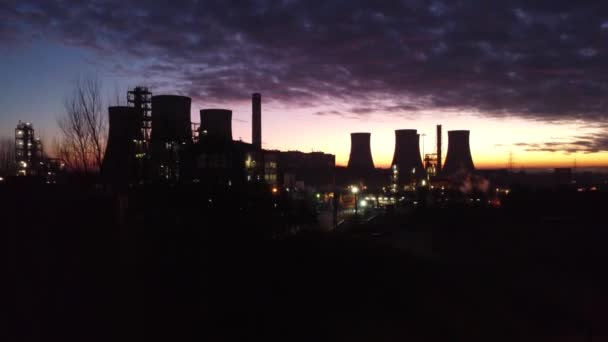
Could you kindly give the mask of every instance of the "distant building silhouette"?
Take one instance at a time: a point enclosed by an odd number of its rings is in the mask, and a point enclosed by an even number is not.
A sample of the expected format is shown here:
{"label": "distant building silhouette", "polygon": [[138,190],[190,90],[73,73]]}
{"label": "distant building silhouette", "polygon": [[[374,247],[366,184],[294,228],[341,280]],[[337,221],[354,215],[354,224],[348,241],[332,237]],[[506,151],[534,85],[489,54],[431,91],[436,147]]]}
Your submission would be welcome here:
{"label": "distant building silhouette", "polygon": [[289,183],[289,177],[285,175],[291,175],[297,181],[318,187],[326,187],[332,184],[334,180],[335,156],[321,152],[314,152],[306,153],[298,151],[287,151],[278,153],[278,164],[279,184],[286,186],[294,185]]}

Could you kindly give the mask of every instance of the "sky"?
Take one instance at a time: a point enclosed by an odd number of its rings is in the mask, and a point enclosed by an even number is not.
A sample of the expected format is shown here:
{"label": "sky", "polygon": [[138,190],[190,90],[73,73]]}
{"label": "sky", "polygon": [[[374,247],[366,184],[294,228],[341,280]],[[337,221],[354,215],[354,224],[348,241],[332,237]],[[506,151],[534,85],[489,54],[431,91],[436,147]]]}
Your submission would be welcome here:
{"label": "sky", "polygon": [[0,10],[0,136],[12,136],[17,120],[30,121],[47,144],[58,134],[56,119],[64,111],[63,104],[77,78],[92,74],[102,80],[108,105],[114,104],[117,92],[125,99],[128,87],[147,85],[154,94],[178,94],[192,97],[192,121],[199,122],[199,109],[217,107],[233,109],[233,137],[251,141],[251,92],[263,93],[263,148],[284,150],[319,151],[335,154],[338,165],[348,163],[351,132],[371,132],[372,153],[376,166],[389,166],[394,148],[394,129],[416,129],[425,136],[421,142],[427,154],[435,151],[435,124],[444,125],[444,151],[448,150],[446,130],[470,129],[471,149],[477,168],[505,167],[511,157],[515,167],[608,167],[608,2],[559,0],[451,1],[376,1],[218,0],[162,1],[124,0],[92,1],[2,0]]}

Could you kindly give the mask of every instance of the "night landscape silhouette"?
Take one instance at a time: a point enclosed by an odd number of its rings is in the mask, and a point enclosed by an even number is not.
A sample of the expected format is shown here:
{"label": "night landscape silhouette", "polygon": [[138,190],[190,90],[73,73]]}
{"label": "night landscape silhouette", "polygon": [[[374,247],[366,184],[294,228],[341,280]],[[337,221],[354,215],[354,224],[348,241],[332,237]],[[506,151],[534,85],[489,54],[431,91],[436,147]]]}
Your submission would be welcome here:
{"label": "night landscape silhouette", "polygon": [[601,341],[608,336],[608,282],[603,273],[608,237],[608,102],[607,57],[608,3],[563,1],[323,1],[274,0],[228,1],[50,1],[25,0],[0,3],[0,202],[9,270],[5,341],[379,341],[468,340]]}

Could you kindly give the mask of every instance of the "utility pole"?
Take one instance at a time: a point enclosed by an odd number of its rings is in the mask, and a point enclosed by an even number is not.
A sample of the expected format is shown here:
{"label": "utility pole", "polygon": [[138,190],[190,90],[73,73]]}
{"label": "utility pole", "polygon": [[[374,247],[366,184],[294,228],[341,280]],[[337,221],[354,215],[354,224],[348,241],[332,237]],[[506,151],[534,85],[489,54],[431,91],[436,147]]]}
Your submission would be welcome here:
{"label": "utility pole", "polygon": [[507,165],[510,172],[513,172],[514,164],[513,151],[509,152],[508,165]]}

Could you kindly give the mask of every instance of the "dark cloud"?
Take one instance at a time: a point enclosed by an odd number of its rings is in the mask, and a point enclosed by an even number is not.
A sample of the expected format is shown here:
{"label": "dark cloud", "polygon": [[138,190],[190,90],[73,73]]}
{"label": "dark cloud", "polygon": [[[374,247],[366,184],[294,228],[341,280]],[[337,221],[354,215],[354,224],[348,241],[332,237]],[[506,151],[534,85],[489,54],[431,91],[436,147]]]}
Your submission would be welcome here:
{"label": "dark cloud", "polygon": [[189,95],[201,101],[226,101],[243,100],[253,91],[267,92],[269,98],[289,105],[304,106],[341,104],[347,108],[314,113],[317,115],[368,116],[377,113],[402,114],[421,110],[470,110],[489,116],[513,115],[540,120],[582,120],[591,124],[608,122],[608,1],[543,0],[539,1],[514,0],[481,2],[472,0],[448,1],[308,1],[286,0],[148,1],[124,0],[92,1],[8,0],[0,4],[0,39],[5,42],[29,39],[33,35],[93,49],[113,64],[113,70],[141,75],[159,85],[171,85],[171,90]]}
{"label": "dark cloud", "polygon": [[568,154],[575,153],[587,153],[604,152],[608,151],[608,135],[602,134],[592,134],[584,136],[578,136],[571,140],[563,140],[541,143],[528,143],[522,142],[513,144],[516,146],[523,147],[526,151],[543,152],[559,152]]}

